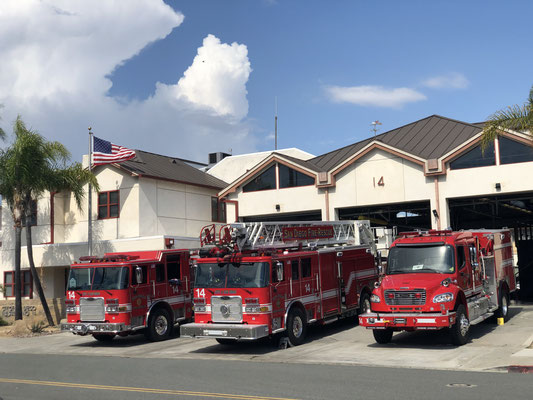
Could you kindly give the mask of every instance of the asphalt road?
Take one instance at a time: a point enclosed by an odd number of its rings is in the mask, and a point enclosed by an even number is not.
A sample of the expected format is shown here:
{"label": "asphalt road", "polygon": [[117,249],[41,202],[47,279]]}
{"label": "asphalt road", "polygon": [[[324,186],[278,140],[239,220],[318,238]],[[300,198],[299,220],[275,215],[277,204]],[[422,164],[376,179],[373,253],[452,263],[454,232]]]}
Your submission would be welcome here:
{"label": "asphalt road", "polygon": [[242,400],[301,399],[376,399],[449,400],[450,398],[487,399],[510,398],[514,400],[531,400],[532,379],[530,374],[497,374],[486,372],[420,370],[357,366],[268,363],[249,361],[195,360],[173,359],[131,359],[120,357],[8,354],[2,354],[0,361],[0,396],[3,400],[105,399],[238,399]]}

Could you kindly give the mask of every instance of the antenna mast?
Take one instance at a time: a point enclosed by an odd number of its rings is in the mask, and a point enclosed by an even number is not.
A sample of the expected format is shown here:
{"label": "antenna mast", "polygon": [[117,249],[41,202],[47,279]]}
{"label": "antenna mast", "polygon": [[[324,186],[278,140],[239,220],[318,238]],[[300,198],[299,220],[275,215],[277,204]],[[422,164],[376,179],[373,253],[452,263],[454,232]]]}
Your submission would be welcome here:
{"label": "antenna mast", "polygon": [[375,137],[378,130],[377,124],[378,125],[382,125],[382,123],[380,121],[376,120],[371,123],[372,127],[372,131],[374,132],[374,137]]}
{"label": "antenna mast", "polygon": [[277,118],[278,120],[277,111],[277,95],[275,98],[275,150],[277,150]]}

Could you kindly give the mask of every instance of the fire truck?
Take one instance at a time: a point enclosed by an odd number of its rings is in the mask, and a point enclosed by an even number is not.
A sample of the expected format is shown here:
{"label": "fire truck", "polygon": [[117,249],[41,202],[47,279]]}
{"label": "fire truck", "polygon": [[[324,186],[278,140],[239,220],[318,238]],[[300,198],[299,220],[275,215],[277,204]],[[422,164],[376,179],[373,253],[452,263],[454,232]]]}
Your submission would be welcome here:
{"label": "fire truck", "polygon": [[194,322],[182,325],[180,331],[183,337],[214,338],[220,343],[229,344],[239,340],[253,340],[284,332],[291,345],[303,344],[308,324],[325,324],[346,316],[354,316],[361,310],[369,310],[371,289],[378,276],[375,253],[375,244],[367,221],[337,221],[332,222],[270,222],[236,223],[221,227],[217,240],[215,227],[206,227],[201,237],[202,248],[193,263],[195,279],[193,296]]}
{"label": "fire truck", "polygon": [[507,320],[509,315],[510,294],[516,290],[516,285],[512,252],[512,237],[510,230],[500,230],[444,231],[412,232],[401,233],[390,249],[386,268],[375,288],[371,297],[371,312],[359,316],[359,324],[373,330],[376,342],[383,344],[390,342],[394,331],[433,330],[448,328],[452,343],[456,345],[464,345],[467,341],[470,326],[477,324],[493,316]]}
{"label": "fire truck", "polygon": [[174,324],[192,319],[191,280],[189,260],[189,250],[160,250],[117,253],[108,253],[101,257],[89,256],[80,258],[79,262],[72,264],[68,278],[65,304],[68,323],[61,324],[61,330],[68,331],[78,335],[91,335],[98,341],[110,341],[117,335],[124,336],[142,331],[150,341],[158,341],[166,339],[170,336]]}

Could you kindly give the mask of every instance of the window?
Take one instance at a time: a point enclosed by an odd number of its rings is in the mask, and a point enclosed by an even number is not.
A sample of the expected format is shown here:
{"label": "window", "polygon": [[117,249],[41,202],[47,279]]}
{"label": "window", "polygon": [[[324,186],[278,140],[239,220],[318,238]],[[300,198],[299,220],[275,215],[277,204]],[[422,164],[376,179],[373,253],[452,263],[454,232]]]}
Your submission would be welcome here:
{"label": "window", "polygon": [[315,178],[302,173],[295,170],[284,165],[280,164],[279,167],[279,184],[280,188],[286,188],[304,186],[313,185],[315,182]]}
{"label": "window", "polygon": [[291,263],[291,270],[292,274],[291,275],[293,280],[295,280],[299,279],[299,264],[298,260],[293,260]]}
{"label": "window", "polygon": [[164,264],[157,264],[156,267],[156,282],[164,282],[165,280],[165,268]]}
{"label": "window", "polygon": [[115,190],[117,191],[101,192],[98,195],[98,219],[119,218],[119,190]]}
{"label": "window", "polygon": [[310,277],[311,275],[311,258],[301,259],[301,272],[302,278]]}
{"label": "window", "polygon": [[225,223],[226,221],[226,203],[222,201],[221,201],[216,197],[212,197],[211,200],[212,218],[212,222],[221,222]]}
{"label": "window", "polygon": [[506,164],[533,161],[533,147],[518,142],[504,137],[499,136],[499,142],[500,164]]}
{"label": "window", "polygon": [[[37,224],[37,201],[35,200],[31,200],[31,206],[30,214],[28,217],[30,224],[30,226],[36,226]],[[22,226],[26,226],[26,221],[24,220],[22,220]]]}
{"label": "window", "polygon": [[482,153],[481,146],[476,146],[471,150],[463,154],[454,160],[450,162],[450,169],[461,169],[479,167],[495,165],[495,158],[494,145],[492,142]]}
{"label": "window", "polygon": [[168,280],[175,279],[179,279],[180,277],[180,256],[178,255],[169,255],[167,258],[167,276]]}
{"label": "window", "polygon": [[[33,298],[33,285],[31,273],[29,270],[21,270],[21,286],[22,296],[25,297]],[[15,297],[15,271],[4,271],[4,279],[5,297]]]}
{"label": "window", "polygon": [[243,186],[243,192],[248,192],[265,190],[276,189],[276,167],[277,166],[273,165],[262,173],[254,178],[249,182]]}
{"label": "window", "polygon": [[466,264],[465,250],[464,246],[457,246],[457,263],[458,269],[463,269]]}

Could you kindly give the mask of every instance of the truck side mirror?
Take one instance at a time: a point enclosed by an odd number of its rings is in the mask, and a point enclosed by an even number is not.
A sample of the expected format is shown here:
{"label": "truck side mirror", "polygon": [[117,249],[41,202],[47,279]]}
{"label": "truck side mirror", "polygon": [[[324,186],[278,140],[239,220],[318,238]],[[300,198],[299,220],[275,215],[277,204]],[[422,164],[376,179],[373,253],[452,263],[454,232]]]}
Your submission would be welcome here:
{"label": "truck side mirror", "polygon": [[277,262],[276,265],[276,270],[278,282],[284,281],[283,280],[283,268],[284,266],[282,262]]}
{"label": "truck side mirror", "polygon": [[136,266],[135,269],[136,284],[141,284],[143,281],[143,276],[142,269],[140,266]]}

